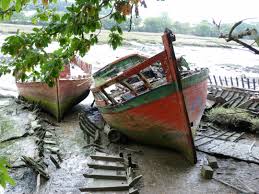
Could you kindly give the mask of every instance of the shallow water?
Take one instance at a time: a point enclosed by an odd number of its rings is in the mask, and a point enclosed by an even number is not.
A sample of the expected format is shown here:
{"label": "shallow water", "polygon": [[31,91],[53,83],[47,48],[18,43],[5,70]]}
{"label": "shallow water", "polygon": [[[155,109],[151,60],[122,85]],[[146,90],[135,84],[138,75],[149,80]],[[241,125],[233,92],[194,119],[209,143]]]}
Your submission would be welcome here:
{"label": "shallow water", "polygon": [[[249,77],[254,77],[258,78],[259,68],[259,55],[256,55],[249,51],[241,47],[226,48],[214,47],[192,46],[181,46],[175,46],[176,57],[184,56],[190,64],[192,68],[200,68],[205,67],[209,68],[211,75],[232,76],[238,76],[245,75]],[[108,45],[99,45],[93,46],[89,52],[85,55],[83,59],[87,62],[93,64],[93,73],[113,61],[128,54],[137,53],[143,54],[148,56],[152,56],[158,53],[163,50],[163,46],[160,44],[152,44],[148,43],[144,45],[136,42],[127,42],[127,45],[114,50]],[[13,77],[9,75],[0,77],[0,93],[6,93],[11,91],[13,95],[18,95],[13,91],[17,91]],[[0,47],[7,35],[0,34]],[[49,49],[55,49],[57,46],[57,44],[53,44]],[[0,60],[2,56],[3,57],[0,52]]]}

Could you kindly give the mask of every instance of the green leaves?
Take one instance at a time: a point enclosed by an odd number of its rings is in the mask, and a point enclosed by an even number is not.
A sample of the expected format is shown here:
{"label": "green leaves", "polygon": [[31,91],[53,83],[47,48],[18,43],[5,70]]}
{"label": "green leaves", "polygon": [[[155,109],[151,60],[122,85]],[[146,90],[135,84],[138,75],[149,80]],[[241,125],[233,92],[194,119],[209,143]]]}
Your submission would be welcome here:
{"label": "green leaves", "polygon": [[4,10],[5,12],[10,6],[11,0],[1,0],[0,4],[0,8]]}
{"label": "green leaves", "polygon": [[16,0],[15,8],[16,12],[20,12],[21,8],[22,5],[21,0]]}
{"label": "green leaves", "polygon": [[122,31],[121,27],[117,25],[113,26],[110,30],[111,32],[109,36],[109,40],[108,43],[113,47],[111,48],[115,49],[122,44],[123,39],[121,35],[122,35],[123,32]]}
{"label": "green leaves", "polygon": [[[4,43],[1,50],[4,55],[9,55],[13,58],[8,62],[0,65],[0,75],[5,74],[9,72],[13,72],[17,79],[24,81],[27,79],[42,81],[48,83],[50,87],[55,83],[55,79],[59,77],[59,73],[63,70],[63,65],[76,55],[84,56],[90,49],[92,45],[98,44],[98,36],[101,31],[102,25],[102,19],[106,18],[114,21],[116,23],[111,28],[108,43],[115,49],[122,44],[122,29],[118,24],[126,21],[126,16],[125,11],[129,12],[128,8],[131,3],[136,1],[114,0],[76,0],[71,6],[67,7],[67,12],[64,14],[59,13],[54,9],[50,9],[50,4],[58,2],[55,0],[43,0],[38,4],[42,4],[46,6],[38,6],[37,10],[37,14],[32,21],[35,24],[40,21],[44,23],[44,26],[40,28],[34,28],[32,33],[18,33],[7,38]],[[11,5],[15,6],[15,11],[19,12],[29,2],[38,3],[34,0],[0,0],[2,2],[4,2],[4,8],[8,9]],[[112,9],[106,16],[100,15],[101,10],[108,8],[115,7],[115,3],[122,3],[128,6],[121,7],[124,9]],[[53,42],[59,43],[53,48]],[[1,7],[3,10],[3,4],[1,4],[0,11],[0,17],[1,15]],[[13,10],[6,15],[11,15]]]}
{"label": "green leaves", "polygon": [[109,39],[108,43],[113,47],[111,48],[115,49],[122,44],[123,39],[120,34],[112,32],[111,34],[110,32]]}
{"label": "green leaves", "polygon": [[7,159],[1,158],[0,159],[0,185],[4,188],[6,188],[6,184],[9,183],[13,186],[15,185],[15,181],[9,176],[7,168],[10,167],[10,166],[6,160]]}

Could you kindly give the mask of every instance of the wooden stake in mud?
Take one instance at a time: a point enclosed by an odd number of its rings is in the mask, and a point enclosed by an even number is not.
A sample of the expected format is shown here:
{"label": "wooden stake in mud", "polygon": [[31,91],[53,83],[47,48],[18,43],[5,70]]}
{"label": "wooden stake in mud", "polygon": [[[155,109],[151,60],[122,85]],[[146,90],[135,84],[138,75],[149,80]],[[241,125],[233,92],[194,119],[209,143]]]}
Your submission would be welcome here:
{"label": "wooden stake in mud", "polygon": [[242,85],[243,88],[245,88],[244,84],[244,80],[243,77],[241,77]]}
{"label": "wooden stake in mud", "polygon": [[223,87],[223,82],[221,76],[219,76],[220,83]]}
{"label": "wooden stake in mud", "polygon": [[231,82],[231,86],[233,86],[233,79],[234,78],[230,77]]}
{"label": "wooden stake in mud", "polygon": [[226,85],[227,87],[228,85],[228,84],[226,76],[224,77]]}
{"label": "wooden stake in mud", "polygon": [[215,85],[218,85],[217,82],[215,75],[213,75],[214,81],[215,81]]}
{"label": "wooden stake in mud", "polygon": [[209,79],[210,84],[212,84],[212,81],[210,76],[208,77]]}
{"label": "wooden stake in mud", "polygon": [[250,81],[248,77],[247,80],[248,89],[250,89]]}

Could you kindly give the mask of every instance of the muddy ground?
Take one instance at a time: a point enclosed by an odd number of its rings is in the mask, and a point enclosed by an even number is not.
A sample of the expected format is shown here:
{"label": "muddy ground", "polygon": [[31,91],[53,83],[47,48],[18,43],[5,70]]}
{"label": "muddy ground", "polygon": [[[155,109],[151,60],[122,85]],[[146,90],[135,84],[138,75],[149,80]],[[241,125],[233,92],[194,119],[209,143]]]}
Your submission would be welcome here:
{"label": "muddy ground", "polygon": [[[41,118],[35,118],[33,112],[16,103],[14,98],[0,98],[0,117],[1,126],[6,126],[1,128],[0,145],[0,154],[8,157],[15,168],[11,168],[11,176],[16,180],[16,187],[8,186],[4,193],[15,193],[19,194],[23,193],[27,194],[36,192],[36,179],[37,174],[29,168],[24,166],[20,159],[23,154],[34,158],[38,158],[38,153],[35,142],[36,137],[32,130],[31,122],[35,120],[44,118],[54,123],[55,133],[60,154],[63,160],[60,164],[61,168],[57,169],[53,163],[49,162],[48,167],[50,179],[47,181],[42,180],[38,193],[50,194],[55,193],[65,194],[66,193],[80,193],[79,188],[87,186],[89,180],[83,177],[83,173],[88,171],[87,161],[89,155],[93,150],[84,147],[86,144],[83,133],[79,126],[78,113],[89,108],[87,105],[83,104],[78,105],[69,112],[61,123],[55,123],[55,120],[44,113],[41,113]],[[210,180],[205,180],[201,177],[200,172],[201,166],[206,160],[206,154],[197,151],[198,161],[194,166],[190,164],[179,154],[171,150],[164,149],[141,145],[135,142],[130,142],[125,145],[120,145],[110,144],[106,141],[105,145],[107,153],[117,154],[121,152],[125,154],[131,154],[134,162],[138,164],[137,174],[142,174],[143,177],[138,186],[140,193],[149,194],[194,193],[240,193],[239,191],[223,184],[214,179]],[[259,192],[259,187],[258,183],[259,175],[259,165],[227,158],[217,158],[220,167],[215,172],[214,177],[247,190],[248,187],[252,190]],[[91,118],[97,121],[101,118],[95,111]],[[136,153],[136,150],[141,152]]]}

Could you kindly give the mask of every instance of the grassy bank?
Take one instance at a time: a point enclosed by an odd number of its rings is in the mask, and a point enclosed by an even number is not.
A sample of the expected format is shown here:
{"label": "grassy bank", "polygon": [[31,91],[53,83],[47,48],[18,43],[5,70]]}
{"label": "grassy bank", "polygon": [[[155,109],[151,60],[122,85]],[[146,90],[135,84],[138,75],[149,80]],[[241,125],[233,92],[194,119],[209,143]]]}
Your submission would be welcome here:
{"label": "grassy bank", "polygon": [[[226,41],[222,39],[209,37],[201,37],[189,35],[176,34],[176,40],[175,45],[182,46],[191,46],[212,47],[216,47],[227,48],[232,46],[236,46],[238,45],[232,42],[226,43]],[[161,37],[162,33],[157,33],[135,32],[124,32],[124,40],[125,38],[124,44],[128,44],[133,41],[136,42],[143,44],[162,44],[162,42]],[[20,32],[32,32],[32,29],[37,26],[29,25],[24,25],[12,24],[0,23],[0,33],[7,34],[17,33],[18,28]],[[103,30],[99,37],[99,43],[102,44],[107,43],[109,32],[110,31],[104,30]]]}

